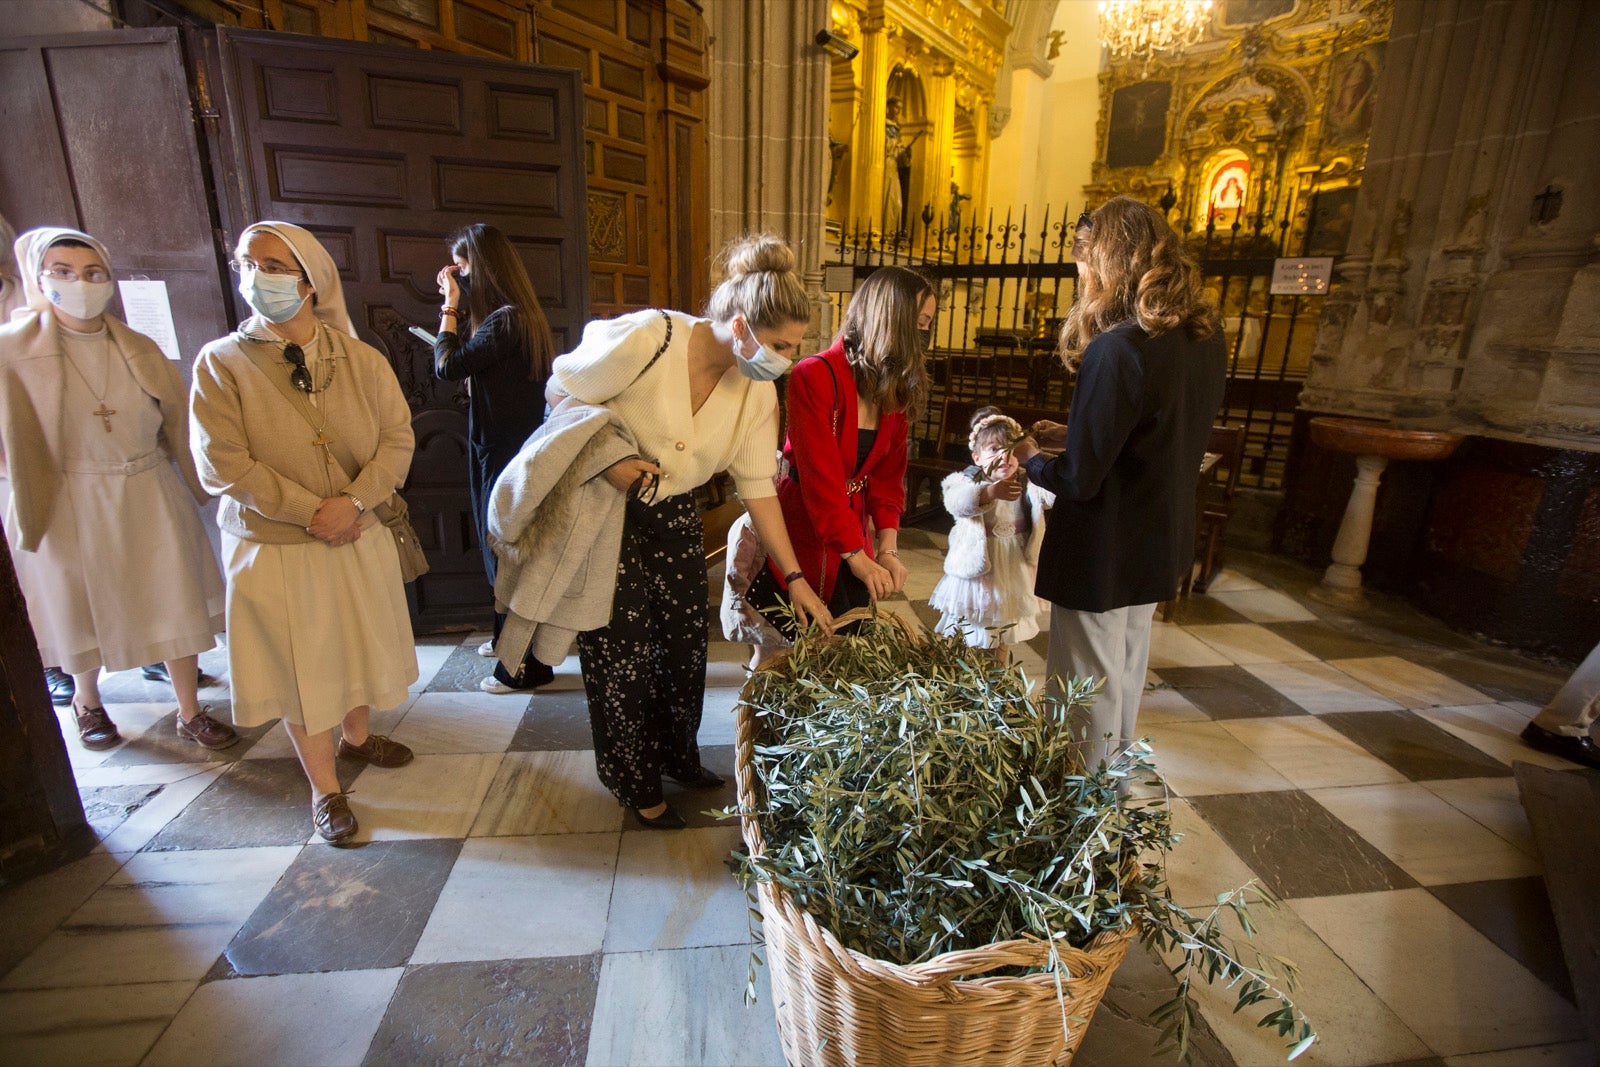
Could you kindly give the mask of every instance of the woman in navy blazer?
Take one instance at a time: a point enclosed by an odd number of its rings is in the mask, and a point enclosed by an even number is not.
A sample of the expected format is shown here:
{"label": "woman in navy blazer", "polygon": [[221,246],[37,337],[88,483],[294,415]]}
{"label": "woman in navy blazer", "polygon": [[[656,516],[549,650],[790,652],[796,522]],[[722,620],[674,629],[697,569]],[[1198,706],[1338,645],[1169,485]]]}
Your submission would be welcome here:
{"label": "woman in navy blazer", "polygon": [[1193,563],[1198,472],[1224,392],[1227,356],[1216,310],[1202,295],[1200,269],[1158,211],[1128,197],[1116,197],[1094,212],[1078,232],[1079,299],[1068,314],[1060,339],[1065,360],[1080,363],[1067,426],[1042,422],[1033,429],[1040,442],[1066,447],[1058,457],[1041,453],[1030,439],[1016,452],[1033,482],[1057,494],[1040,553],[1036,593],[1052,603],[1047,669],[1053,685],[1073,676],[1103,678],[1105,688],[1076,728],[1089,765],[1115,756],[1135,734],[1155,606],[1175,594],[1183,572]]}

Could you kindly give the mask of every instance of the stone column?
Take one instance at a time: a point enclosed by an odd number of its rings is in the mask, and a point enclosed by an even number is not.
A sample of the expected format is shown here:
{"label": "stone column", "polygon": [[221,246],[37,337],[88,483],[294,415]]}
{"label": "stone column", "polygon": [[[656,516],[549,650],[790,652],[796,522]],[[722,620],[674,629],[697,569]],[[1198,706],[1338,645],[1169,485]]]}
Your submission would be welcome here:
{"label": "stone column", "polygon": [[[828,26],[828,0],[709,0],[705,12],[713,36],[710,111],[710,218],[712,246],[716,250],[741,233],[766,230],[783,235],[794,248],[817,314],[813,324],[818,337],[828,335],[832,325],[825,320],[830,305],[821,291],[821,264],[824,257],[824,201],[829,162],[827,127],[829,100],[829,59],[814,41],[816,32]],[[880,122],[878,130],[879,154],[883,135]]]}
{"label": "stone column", "polygon": [[861,53],[857,58],[860,92],[852,145],[852,196],[858,217],[847,221],[847,229],[853,229],[858,223],[881,231],[883,223],[883,189],[885,166],[885,107],[887,96],[889,45],[881,2],[871,5],[861,20],[862,38]]}

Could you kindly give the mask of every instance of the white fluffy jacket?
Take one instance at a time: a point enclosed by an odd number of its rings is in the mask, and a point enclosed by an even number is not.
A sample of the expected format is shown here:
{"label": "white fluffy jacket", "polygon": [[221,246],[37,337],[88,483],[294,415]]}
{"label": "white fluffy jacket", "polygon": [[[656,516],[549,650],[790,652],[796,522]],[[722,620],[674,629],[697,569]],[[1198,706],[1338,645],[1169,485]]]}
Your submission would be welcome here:
{"label": "white fluffy jacket", "polygon": [[[955,520],[949,536],[944,568],[945,573],[957,578],[974,579],[989,571],[985,515],[995,507],[995,503],[979,504],[979,494],[986,483],[974,479],[978,468],[970,467],[965,470],[951,474],[942,482],[943,504]],[[1036,566],[1045,526],[1045,512],[1054,502],[1055,495],[1029,482],[1023,499],[1026,503],[1032,527],[1023,550],[1029,566]]]}
{"label": "white fluffy jacket", "polygon": [[488,507],[488,539],[499,560],[495,585],[496,607],[508,615],[495,649],[499,660],[514,669],[521,664],[530,645],[537,660],[553,667],[567,657],[577,633],[608,625],[612,611],[623,526],[625,496],[600,475],[614,463],[637,453],[633,440],[622,420],[605,408],[569,400],[560,405],[530,437],[496,480]]}

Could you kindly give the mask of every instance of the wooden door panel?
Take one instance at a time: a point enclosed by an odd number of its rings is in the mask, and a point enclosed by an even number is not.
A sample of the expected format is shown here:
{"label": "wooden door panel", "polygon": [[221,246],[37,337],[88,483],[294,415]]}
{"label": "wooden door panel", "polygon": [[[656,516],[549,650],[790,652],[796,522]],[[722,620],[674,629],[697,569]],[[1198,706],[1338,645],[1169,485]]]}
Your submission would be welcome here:
{"label": "wooden door panel", "polygon": [[589,313],[580,81],[574,72],[437,53],[270,33],[220,30],[220,53],[237,181],[227,210],[232,234],[256,219],[280,219],[307,227],[326,243],[340,271],[350,312],[361,336],[389,357],[413,410],[419,448],[405,492],[434,570],[410,588],[421,628],[484,622],[491,608],[472,527],[466,472],[465,396],[459,384],[434,381],[429,348],[406,331],[411,324],[436,329],[439,299],[434,276],[447,259],[446,236],[469,222],[489,222],[507,233],[524,259],[561,349],[576,342]]}

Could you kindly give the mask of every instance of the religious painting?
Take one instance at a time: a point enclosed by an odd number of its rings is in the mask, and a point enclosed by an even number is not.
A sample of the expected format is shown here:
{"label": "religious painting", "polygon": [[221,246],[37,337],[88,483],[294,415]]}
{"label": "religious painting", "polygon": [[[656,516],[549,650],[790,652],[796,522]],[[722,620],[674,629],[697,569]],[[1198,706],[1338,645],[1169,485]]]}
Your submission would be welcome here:
{"label": "religious painting", "polygon": [[1207,204],[1207,222],[1214,222],[1219,229],[1232,225],[1236,221],[1243,222],[1250,180],[1250,163],[1246,160],[1234,160],[1219,168],[1211,180]]}
{"label": "religious painting", "polygon": [[1323,142],[1330,145],[1357,143],[1366,140],[1370,129],[1378,71],[1380,67],[1383,43],[1335,56],[1330,84],[1330,92],[1325,111]]}
{"label": "religious painting", "polygon": [[1225,26],[1237,26],[1252,25],[1292,13],[1296,7],[1295,0],[1225,0],[1222,16],[1222,21]]}
{"label": "religious painting", "polygon": [[1349,240],[1359,186],[1346,186],[1317,192],[1312,201],[1305,254],[1309,256],[1337,256],[1345,253]]}
{"label": "religious painting", "polygon": [[1105,163],[1110,167],[1147,166],[1155,162],[1164,152],[1167,116],[1172,90],[1171,82],[1142,82],[1116,89],[1112,97]]}

